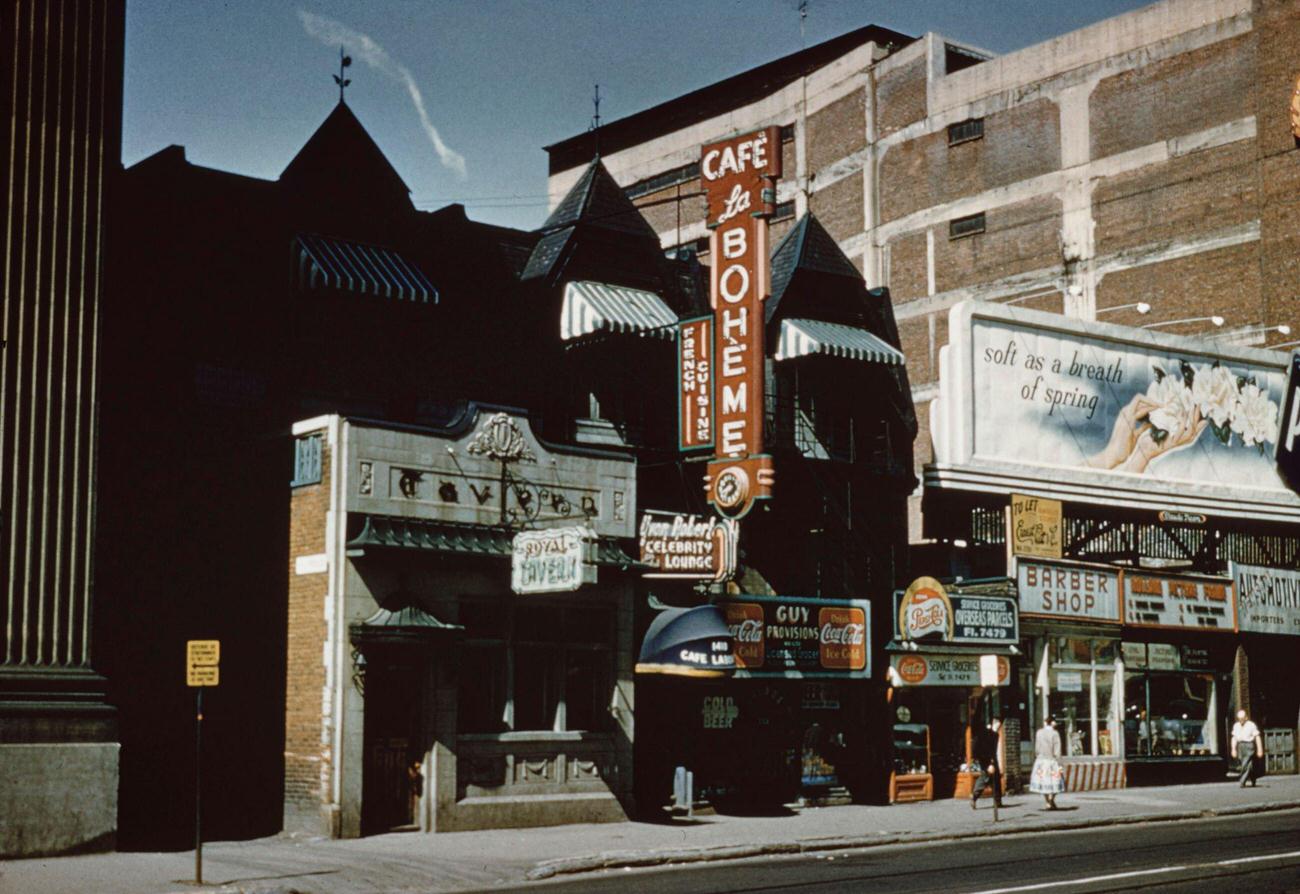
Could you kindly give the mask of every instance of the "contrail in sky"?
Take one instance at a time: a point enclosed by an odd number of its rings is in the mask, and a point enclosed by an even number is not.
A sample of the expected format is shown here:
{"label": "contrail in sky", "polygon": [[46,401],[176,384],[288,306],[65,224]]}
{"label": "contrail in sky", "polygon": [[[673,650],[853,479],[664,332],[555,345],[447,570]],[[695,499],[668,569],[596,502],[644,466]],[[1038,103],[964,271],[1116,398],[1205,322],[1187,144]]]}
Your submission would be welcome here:
{"label": "contrail in sky", "polygon": [[462,155],[447,146],[428,117],[422,96],[414,78],[406,67],[395,61],[381,46],[368,36],[334,20],[299,10],[299,16],[307,33],[329,46],[345,46],[351,54],[367,63],[370,67],[396,80],[405,86],[423,127],[442,164],[457,173],[462,180],[467,176],[465,159]]}

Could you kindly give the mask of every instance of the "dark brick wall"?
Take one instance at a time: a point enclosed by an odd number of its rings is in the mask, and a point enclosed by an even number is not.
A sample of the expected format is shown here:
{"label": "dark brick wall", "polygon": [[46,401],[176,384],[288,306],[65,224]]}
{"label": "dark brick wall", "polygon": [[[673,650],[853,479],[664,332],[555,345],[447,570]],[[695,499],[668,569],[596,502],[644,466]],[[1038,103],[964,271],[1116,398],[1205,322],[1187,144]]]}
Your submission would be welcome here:
{"label": "dark brick wall", "polygon": [[901,66],[880,77],[877,82],[877,132],[879,137],[883,137],[925,117],[927,112],[926,60],[924,56],[915,61]]}
{"label": "dark brick wall", "polygon": [[864,148],[866,144],[865,90],[856,90],[808,116],[807,127],[807,138],[809,170],[815,172],[840,159]]}

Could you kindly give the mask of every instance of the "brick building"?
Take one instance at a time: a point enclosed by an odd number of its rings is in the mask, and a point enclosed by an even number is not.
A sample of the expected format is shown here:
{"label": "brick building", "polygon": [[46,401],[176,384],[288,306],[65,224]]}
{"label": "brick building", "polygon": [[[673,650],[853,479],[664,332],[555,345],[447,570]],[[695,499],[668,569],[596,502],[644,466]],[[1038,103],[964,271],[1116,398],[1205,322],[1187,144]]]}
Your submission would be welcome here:
{"label": "brick building", "polygon": [[[921,427],[916,453],[917,472],[930,460],[927,405],[934,396],[949,307],[965,298],[1003,302],[1132,325],[1222,314],[1226,321],[1216,335],[1247,346],[1289,341],[1264,327],[1300,326],[1293,287],[1300,227],[1292,210],[1298,153],[1286,116],[1298,66],[1291,50],[1300,34],[1300,9],[1282,0],[1168,0],[1000,57],[935,33],[914,38],[869,26],[603,126],[599,137],[603,161],[619,183],[646,211],[664,246],[706,245],[696,165],[699,144],[729,132],[774,124],[784,128],[786,180],[780,185],[778,221],[814,212],[871,285],[891,288]],[[591,152],[593,137],[585,133],[549,146],[552,196],[564,193]],[[911,502],[911,538],[922,540],[919,492]],[[1189,333],[1211,328],[1200,320],[1167,330]],[[1152,306],[1145,317],[1133,306],[1140,301]]]}

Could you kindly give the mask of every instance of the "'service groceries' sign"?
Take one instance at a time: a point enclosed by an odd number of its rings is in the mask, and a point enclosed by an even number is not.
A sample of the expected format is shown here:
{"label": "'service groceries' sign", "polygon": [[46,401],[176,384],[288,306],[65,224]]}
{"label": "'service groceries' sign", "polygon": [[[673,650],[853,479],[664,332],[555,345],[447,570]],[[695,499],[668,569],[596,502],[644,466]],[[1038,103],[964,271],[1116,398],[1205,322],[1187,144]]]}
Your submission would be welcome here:
{"label": "'service groceries' sign", "polygon": [[713,317],[706,317],[680,322],[678,330],[679,432],[679,450],[691,450],[713,446],[713,404],[714,398],[713,375]]}
{"label": "'service groceries' sign", "polygon": [[[976,653],[965,655],[922,653],[892,654],[890,661],[896,684],[906,686],[981,686],[980,662],[981,656]],[[1008,685],[1010,665],[1007,658],[999,655],[997,659],[997,686]]]}
{"label": "'service groceries' sign", "polygon": [[722,581],[734,574],[738,523],[734,520],[649,510],[643,515],[640,526],[640,561],[655,568],[644,577],[655,578],[675,578]]}
{"label": "'service groceries' sign", "polygon": [[1124,623],[1134,626],[1169,627],[1234,631],[1234,609],[1231,597],[1231,581],[1224,579],[1171,576],[1125,570],[1123,575]]}
{"label": "'service groceries' sign", "polygon": [[576,526],[516,533],[512,543],[512,588],[516,593],[525,594],[576,590],[584,583],[595,583],[597,570],[589,561],[589,555],[596,536],[588,529]]}
{"label": "'service groceries' sign", "polygon": [[1257,632],[1300,635],[1300,572],[1295,571],[1232,563],[1230,569],[1237,600],[1237,625],[1239,630]]}
{"label": "'service groceries' sign", "polygon": [[1119,574],[1115,569],[1020,559],[1017,563],[1017,586],[1022,614],[1033,614],[1119,623],[1121,619],[1119,608]]}
{"label": "'service groceries' sign", "polygon": [[742,463],[746,458],[762,454],[764,357],[764,301],[770,293],[770,268],[768,246],[768,219],[775,206],[775,181],[782,175],[780,128],[771,127],[703,146],[701,158],[701,183],[706,196],[711,258],[711,305],[714,312],[715,462],[710,463],[707,490],[710,501],[724,514],[735,518],[747,512],[754,499],[770,496],[770,464]]}
{"label": "'service groceries' sign", "polygon": [[870,661],[868,601],[862,600],[832,600],[742,595],[722,605],[734,642],[737,676],[802,678],[809,677],[865,678],[869,676]]}

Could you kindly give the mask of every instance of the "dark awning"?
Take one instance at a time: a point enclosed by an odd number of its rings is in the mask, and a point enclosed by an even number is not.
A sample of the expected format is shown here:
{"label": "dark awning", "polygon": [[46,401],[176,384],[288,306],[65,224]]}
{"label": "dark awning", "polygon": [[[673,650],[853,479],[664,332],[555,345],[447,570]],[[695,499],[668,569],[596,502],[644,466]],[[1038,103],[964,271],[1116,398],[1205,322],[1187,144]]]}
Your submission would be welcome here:
{"label": "dark awning", "polygon": [[735,669],[732,635],[720,608],[714,604],[696,607],[664,610],[654,619],[646,633],[635,669],[636,673],[655,673],[705,677],[724,676]]}
{"label": "dark awning", "polygon": [[426,642],[437,637],[460,634],[464,630],[463,626],[444,622],[417,606],[407,606],[397,610],[381,608],[364,621],[350,625],[350,635],[353,645],[360,646],[381,643],[385,644]]}
{"label": "dark awning", "polygon": [[331,289],[379,296],[414,303],[438,303],[438,291],[415,264],[396,251],[382,247],[313,235],[299,234],[294,241],[293,254],[296,283],[302,290]]}
{"label": "dark awning", "polygon": [[[354,513],[349,516],[350,525],[359,525],[359,532],[346,543],[349,550],[371,548],[409,549],[444,553],[509,558],[512,553],[512,542],[517,530],[507,526],[481,525]],[[595,564],[623,569],[638,567],[640,563],[623,551],[614,538],[600,537],[596,544]]]}

